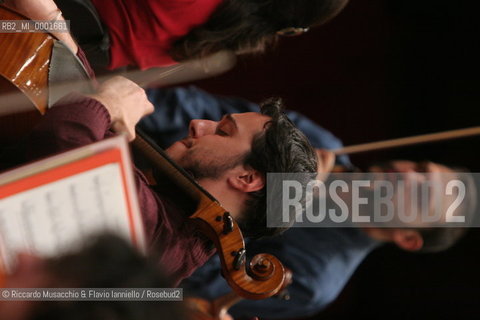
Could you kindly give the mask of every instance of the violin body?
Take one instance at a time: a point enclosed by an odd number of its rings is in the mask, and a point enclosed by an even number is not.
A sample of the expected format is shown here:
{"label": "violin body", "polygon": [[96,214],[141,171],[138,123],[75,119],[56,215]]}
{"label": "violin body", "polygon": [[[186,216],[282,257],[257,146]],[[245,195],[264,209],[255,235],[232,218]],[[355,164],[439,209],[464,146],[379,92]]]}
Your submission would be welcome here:
{"label": "violin body", "polygon": [[[12,143],[18,140],[29,131],[46,111],[48,103],[48,78],[50,61],[55,38],[47,33],[0,33],[0,46],[1,50],[0,61],[0,112],[0,143]],[[29,19],[4,6],[0,6],[0,20],[27,20]]]}
{"label": "violin body", "polygon": [[[43,114],[47,110],[48,94],[47,88],[50,60],[55,37],[48,33],[22,33],[0,33],[0,46],[2,50],[0,57],[0,75],[5,79],[9,81],[31,101],[30,107],[33,111],[34,107]],[[3,6],[0,6],[0,20],[27,20],[29,19]]]}

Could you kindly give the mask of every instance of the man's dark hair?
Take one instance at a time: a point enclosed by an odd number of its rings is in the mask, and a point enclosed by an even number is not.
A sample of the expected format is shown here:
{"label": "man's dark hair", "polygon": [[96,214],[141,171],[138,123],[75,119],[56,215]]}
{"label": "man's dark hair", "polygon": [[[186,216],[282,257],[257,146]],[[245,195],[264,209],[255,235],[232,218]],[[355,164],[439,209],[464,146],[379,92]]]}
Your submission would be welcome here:
{"label": "man's dark hair", "polygon": [[423,242],[423,247],[417,252],[424,253],[431,253],[443,251],[451,247],[466,233],[467,229],[465,228],[420,228],[415,230],[422,236]]}
{"label": "man's dark hair", "polygon": [[465,222],[462,227],[417,228],[416,231],[419,232],[423,240],[423,247],[417,252],[426,253],[430,253],[443,251],[448,249],[457,243],[467,232],[469,226],[478,224],[477,210],[478,188],[477,183],[471,174],[464,168],[452,168],[452,169],[456,175],[455,178],[462,181],[465,186],[466,192],[465,196],[458,207],[456,209],[458,215],[465,217]]}
{"label": "man's dark hair", "polygon": [[[251,151],[244,157],[244,165],[252,168],[263,174],[272,173],[311,173],[305,176],[305,180],[315,179],[317,168],[317,160],[315,151],[305,136],[300,130],[296,128],[283,111],[282,103],[280,99],[273,98],[264,102],[261,106],[261,113],[272,118],[267,122],[265,131],[254,138]],[[266,199],[266,186],[260,190],[249,193],[249,198],[246,204],[246,210],[242,214],[242,218],[239,222],[245,235],[254,238],[259,238],[265,236],[273,236],[286,230],[286,228],[267,228],[266,223],[267,202]]]}
{"label": "man's dark hair", "polygon": [[306,28],[324,23],[337,15],[344,7],[348,0],[224,0],[214,12],[206,23],[192,30],[184,37],[175,42],[170,53],[174,59],[178,61],[205,56],[223,50],[229,50],[239,53],[262,51],[268,46],[272,45],[277,38],[276,33],[283,29],[292,27],[299,28]]}
{"label": "man's dark hair", "polygon": [[[47,260],[45,268],[50,281],[51,286],[70,288],[161,288],[168,287],[168,283],[159,270],[155,263],[142,256],[122,239],[111,235],[98,236],[95,241],[80,250],[57,258]],[[184,313],[175,302],[166,302],[100,301],[96,302],[80,301],[55,301],[51,302],[39,302],[34,304],[29,320],[51,320],[110,319],[114,320],[139,319],[166,319],[185,319]]]}

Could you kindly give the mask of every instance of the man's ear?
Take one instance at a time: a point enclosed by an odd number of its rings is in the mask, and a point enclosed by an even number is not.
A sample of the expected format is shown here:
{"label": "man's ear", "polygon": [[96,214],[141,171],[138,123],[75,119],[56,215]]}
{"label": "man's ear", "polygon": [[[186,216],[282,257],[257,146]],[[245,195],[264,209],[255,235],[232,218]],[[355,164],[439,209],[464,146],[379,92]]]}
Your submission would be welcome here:
{"label": "man's ear", "polygon": [[228,182],[233,188],[246,193],[257,191],[262,189],[265,185],[265,176],[256,170],[252,169],[246,169],[244,168],[235,172],[235,174],[228,177]]}
{"label": "man's ear", "polygon": [[407,251],[416,251],[420,250],[423,246],[423,239],[421,235],[418,231],[412,230],[395,230],[393,233],[393,242],[399,247]]}

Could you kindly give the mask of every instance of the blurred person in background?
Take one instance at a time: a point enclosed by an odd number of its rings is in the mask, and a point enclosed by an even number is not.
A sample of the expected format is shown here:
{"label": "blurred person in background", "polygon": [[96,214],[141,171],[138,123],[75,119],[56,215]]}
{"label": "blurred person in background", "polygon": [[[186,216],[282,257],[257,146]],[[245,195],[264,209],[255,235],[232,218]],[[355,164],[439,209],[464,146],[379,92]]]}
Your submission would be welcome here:
{"label": "blurred person in background", "polygon": [[[12,273],[7,275],[4,281],[4,288],[168,288],[169,283],[155,260],[143,256],[124,240],[116,236],[106,234],[92,238],[84,244],[82,248],[53,258],[41,258],[28,254],[20,253],[17,258],[17,264]],[[158,319],[159,314],[165,319],[177,320],[184,319],[187,315],[181,302],[150,301],[146,302],[120,301],[0,301],[0,320],[34,320],[47,319],[51,320],[82,319],[110,319],[115,320]]]}

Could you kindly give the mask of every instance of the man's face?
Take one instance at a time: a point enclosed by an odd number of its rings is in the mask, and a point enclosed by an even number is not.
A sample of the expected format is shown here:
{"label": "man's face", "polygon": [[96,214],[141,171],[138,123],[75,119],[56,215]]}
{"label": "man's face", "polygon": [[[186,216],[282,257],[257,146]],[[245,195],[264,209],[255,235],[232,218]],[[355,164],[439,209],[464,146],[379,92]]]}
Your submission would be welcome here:
{"label": "man's face", "polygon": [[[371,172],[380,172],[390,174],[386,176],[381,173],[380,179],[392,180],[393,183],[398,179],[403,180],[406,188],[402,197],[394,196],[393,200],[398,207],[398,201],[405,203],[402,207],[405,212],[409,213],[409,208],[414,208],[418,213],[428,210],[429,214],[433,216],[438,209],[442,214],[439,218],[443,220],[445,211],[451,204],[455,200],[455,196],[450,195],[446,195],[444,191],[448,182],[453,179],[457,179],[457,173],[446,166],[428,161],[422,162],[415,162],[403,160],[397,160],[381,166],[374,166],[368,169]],[[429,198],[422,198],[419,192],[425,190],[427,181],[431,184],[428,193],[424,192],[422,193]],[[412,226],[423,226],[429,223],[421,222],[412,222]],[[413,195],[411,190],[418,190]],[[396,175],[397,173],[402,174],[402,177]],[[415,184],[415,189],[409,189],[414,186]]]}
{"label": "man's face", "polygon": [[[446,222],[446,211],[456,198],[456,196],[446,194],[441,192],[434,197],[433,193],[429,195],[428,207],[418,205],[418,200],[413,200],[408,196],[411,191],[406,191],[404,197],[399,198],[395,196],[396,206],[404,200],[403,211],[410,215],[408,207],[411,202],[413,205],[412,210],[417,202],[416,212],[425,212],[428,216],[436,218],[433,221],[429,219],[426,221],[424,217],[406,222],[403,221],[394,228],[380,228],[376,227],[363,229],[372,238],[382,241],[394,241],[399,247],[408,251],[415,251],[421,249],[424,244],[424,239],[421,234],[419,228],[429,228],[433,225],[439,227]],[[386,178],[383,173],[399,173],[403,175],[403,179],[407,188],[415,183],[423,184],[428,181],[444,192],[446,184],[453,179],[459,179],[459,173],[446,166],[431,162],[417,162],[398,160],[385,165],[371,167],[368,171],[380,173],[380,178]]]}
{"label": "man's face", "polygon": [[254,137],[264,131],[266,123],[270,120],[270,117],[257,113],[247,113],[233,114],[224,116],[220,121],[200,120],[191,120],[189,127],[189,137],[175,143],[167,149],[167,154],[181,166],[192,173],[196,179],[207,178],[217,178],[227,170],[241,164],[244,155],[250,152]]}

